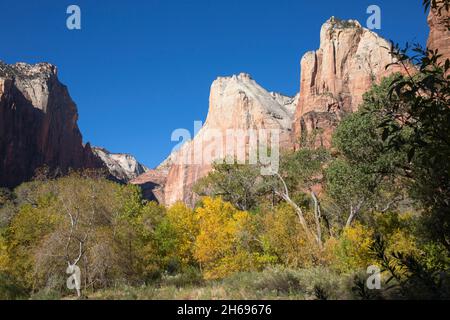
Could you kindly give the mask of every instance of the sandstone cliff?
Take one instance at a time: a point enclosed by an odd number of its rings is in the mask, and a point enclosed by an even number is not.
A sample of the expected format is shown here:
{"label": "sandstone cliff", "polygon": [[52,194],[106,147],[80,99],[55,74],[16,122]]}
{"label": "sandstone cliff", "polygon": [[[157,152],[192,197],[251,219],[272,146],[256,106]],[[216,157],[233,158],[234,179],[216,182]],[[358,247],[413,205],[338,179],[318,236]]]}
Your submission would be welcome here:
{"label": "sandstone cliff", "polygon": [[150,170],[145,166],[138,162],[134,156],[127,154],[121,154],[112,153],[105,149],[104,148],[94,147],[93,152],[101,159],[108,169],[111,175],[119,181],[125,183],[127,183],[137,177]]}
{"label": "sandstone cliff", "polygon": [[436,10],[430,10],[428,18],[428,22],[430,29],[429,39],[428,40],[427,47],[434,50],[438,49],[441,55],[443,60],[450,59],[450,11],[446,11],[445,9],[438,13]]}
{"label": "sandstone cliff", "polygon": [[[196,200],[191,189],[195,183],[211,171],[212,162],[205,160],[207,156],[213,159],[223,159],[234,155],[245,148],[244,153],[248,152],[246,145],[241,145],[236,139],[236,148],[228,151],[224,140],[220,143],[223,148],[219,147],[214,139],[216,133],[225,138],[230,128],[234,132],[246,132],[250,129],[275,129],[280,131],[280,144],[286,148],[291,147],[291,135],[292,123],[298,97],[287,97],[278,93],[268,92],[258,84],[247,74],[242,74],[229,77],[218,78],[211,87],[209,112],[204,125],[192,141],[188,142],[179,150],[173,153],[167,161],[155,171],[145,174],[132,182],[133,183],[148,186],[143,189],[149,192],[152,183],[157,190],[157,198],[166,205],[170,205],[178,201],[183,201],[193,206]],[[155,174],[159,181],[154,181]]]}
{"label": "sandstone cliff", "polygon": [[58,81],[56,67],[45,63],[31,65],[20,63],[13,65],[8,65],[0,62],[0,187],[14,187],[21,183],[30,179],[34,174],[36,169],[45,165],[52,169],[57,169],[64,173],[70,168],[99,168],[104,166],[93,153],[89,144],[83,146],[80,132],[77,125],[78,115],[76,106],[70,97],[67,88]]}
{"label": "sandstone cliff", "polygon": [[[198,164],[179,164],[196,157],[196,141],[203,141],[210,131],[217,130],[223,132],[229,129],[280,129],[281,148],[291,148],[299,145],[301,139],[310,139],[313,145],[329,147],[332,133],[343,116],[347,113],[354,112],[362,101],[362,97],[372,84],[393,72],[402,70],[397,67],[385,68],[394,61],[389,52],[390,43],[353,20],[345,21],[331,18],[322,27],[320,34],[320,47],[318,51],[306,53],[301,62],[301,90],[299,96],[292,98],[268,92],[260,86],[246,74],[216,80],[211,88],[209,113],[205,124],[193,141],[185,144],[183,148],[171,156],[172,163],[169,170],[157,177],[163,176],[163,182],[158,185],[159,200],[169,206],[178,200],[193,205],[196,199],[191,189],[195,183],[210,172],[212,165]],[[146,179],[142,178],[140,182],[151,182],[152,175],[148,175]]]}
{"label": "sandstone cliff", "polygon": [[331,136],[334,129],[345,114],[356,111],[362,101],[363,94],[376,82],[395,71],[402,71],[399,67],[393,66],[386,70],[386,66],[394,61],[389,52],[390,43],[373,32],[364,28],[355,20],[342,21],[332,17],[322,27],[320,33],[320,48],[316,51],[306,53],[301,61],[301,84],[300,97],[296,113],[294,127],[294,138],[297,145],[302,141],[317,146],[329,147],[331,143]]}
{"label": "sandstone cliff", "polygon": [[[258,85],[246,74],[216,80],[211,89],[209,114],[205,125],[192,142],[185,144],[181,150],[173,153],[163,166],[134,180],[135,184],[146,185],[145,190],[154,198],[167,205],[180,201],[193,205],[196,199],[192,192],[192,186],[201,178],[211,171],[211,165],[179,164],[180,159],[195,158],[195,143],[207,136],[209,131],[216,129],[223,131],[227,129],[278,128],[281,132],[282,147],[288,148],[306,143],[316,146],[330,147],[332,134],[342,117],[357,110],[362,101],[363,94],[375,83],[395,72],[405,72],[402,68],[395,66],[385,67],[395,61],[389,53],[390,43],[373,32],[363,27],[355,20],[342,21],[332,17],[322,27],[320,33],[320,49],[307,53],[301,61],[301,88],[299,96],[291,98],[269,93]],[[444,16],[437,16],[435,12],[431,12],[428,20],[431,28],[429,43],[429,48],[438,48],[445,58],[449,58],[449,31],[445,24],[448,19],[448,12],[444,12]]]}

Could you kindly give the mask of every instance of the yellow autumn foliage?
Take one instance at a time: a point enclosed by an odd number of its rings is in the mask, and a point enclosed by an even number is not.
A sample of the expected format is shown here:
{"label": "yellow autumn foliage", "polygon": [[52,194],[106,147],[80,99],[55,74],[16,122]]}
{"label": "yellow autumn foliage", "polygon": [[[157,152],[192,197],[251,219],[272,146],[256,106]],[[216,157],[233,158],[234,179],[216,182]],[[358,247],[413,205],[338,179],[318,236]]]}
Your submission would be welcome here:
{"label": "yellow autumn foliage", "polygon": [[166,219],[171,226],[174,233],[173,237],[175,238],[176,242],[175,251],[173,254],[180,260],[183,265],[188,265],[194,262],[193,254],[194,256],[194,246],[198,232],[198,223],[194,215],[194,212],[184,204],[180,202],[178,202],[168,209],[166,215]]}
{"label": "yellow autumn foliage", "polygon": [[203,199],[203,205],[195,210],[195,215],[198,222],[200,231],[196,239],[194,256],[201,265],[205,279],[219,279],[230,275],[236,272],[254,270],[259,268],[259,254],[252,251],[252,244],[253,240],[251,234],[251,217],[248,212],[240,211],[235,208],[229,203],[225,202],[219,198],[210,198],[208,197]]}
{"label": "yellow autumn foliage", "polygon": [[6,271],[9,260],[9,259],[7,251],[7,245],[4,238],[0,235],[0,272],[2,272]]}
{"label": "yellow autumn foliage", "polygon": [[371,251],[371,247],[374,241],[374,232],[369,228],[359,223],[355,223],[353,226],[345,228],[339,240],[335,245],[335,253],[337,261],[336,267],[342,272],[349,272],[361,269],[365,269],[374,264],[376,264]]}

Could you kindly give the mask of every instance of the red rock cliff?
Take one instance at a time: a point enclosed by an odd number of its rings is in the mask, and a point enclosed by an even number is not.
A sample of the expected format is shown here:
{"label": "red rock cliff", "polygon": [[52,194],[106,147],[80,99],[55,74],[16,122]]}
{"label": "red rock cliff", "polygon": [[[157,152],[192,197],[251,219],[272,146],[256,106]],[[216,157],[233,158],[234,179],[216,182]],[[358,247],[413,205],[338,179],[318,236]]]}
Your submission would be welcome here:
{"label": "red rock cliff", "polygon": [[344,114],[353,112],[358,109],[364,93],[376,82],[391,73],[401,69],[397,67],[391,67],[386,71],[386,66],[394,61],[389,52],[390,43],[373,32],[364,28],[355,20],[342,21],[332,17],[322,26],[320,34],[320,48],[316,51],[306,53],[301,61],[301,84],[300,97],[296,113],[294,127],[294,138],[298,145],[300,138],[316,146],[330,147],[332,133]]}
{"label": "red rock cliff", "polygon": [[430,10],[428,18],[428,23],[430,28],[430,32],[427,47],[434,50],[438,49],[440,54],[442,55],[442,59],[450,59],[450,12],[444,9],[440,13],[435,10]]}
{"label": "red rock cliff", "polygon": [[[197,199],[193,193],[192,188],[197,181],[207,175],[212,169],[211,161],[205,159],[209,157],[220,160],[236,153],[227,151],[225,141],[219,142],[223,149],[216,143],[215,136],[216,132],[224,141],[228,130],[232,130],[237,133],[241,132],[246,133],[250,129],[264,129],[269,130],[273,129],[280,132],[280,145],[286,148],[291,147],[291,132],[293,117],[297,103],[297,97],[287,97],[280,94],[268,92],[257,83],[247,74],[234,75],[236,76],[218,78],[211,87],[209,110],[207,119],[203,127],[198,133],[193,140],[187,143],[178,151],[173,153],[165,164],[154,172],[142,176],[131,182],[143,186],[145,192],[151,193],[147,185],[156,189],[154,195],[161,202],[167,205],[171,205],[178,201],[183,201],[190,205],[194,205]],[[236,141],[236,150],[244,150],[245,154],[248,150],[248,145],[241,145]]]}
{"label": "red rock cliff", "polygon": [[80,132],[77,125],[78,114],[76,106],[70,97],[67,88],[58,81],[56,67],[46,63],[31,65],[20,63],[13,65],[7,65],[0,62],[0,187],[14,187],[21,183],[30,179],[34,174],[36,169],[45,165],[52,169],[59,169],[64,172],[71,168],[98,168],[104,166],[92,152],[89,144],[83,146]]}

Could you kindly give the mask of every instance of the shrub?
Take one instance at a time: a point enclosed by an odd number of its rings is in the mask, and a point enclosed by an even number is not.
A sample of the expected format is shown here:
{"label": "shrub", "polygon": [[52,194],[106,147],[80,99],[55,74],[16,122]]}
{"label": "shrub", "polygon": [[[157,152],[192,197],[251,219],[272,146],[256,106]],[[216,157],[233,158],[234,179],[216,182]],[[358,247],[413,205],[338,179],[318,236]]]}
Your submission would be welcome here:
{"label": "shrub", "polygon": [[219,198],[204,198],[202,206],[196,209],[195,213],[199,224],[199,233],[196,239],[194,255],[202,267],[205,279],[218,279],[223,278],[235,272],[244,271],[257,270],[262,266],[258,264],[260,254],[254,251],[255,245],[254,237],[252,234],[252,223],[250,213],[243,211],[236,210],[230,203],[225,202]]}
{"label": "shrub", "polygon": [[0,271],[0,300],[10,300],[23,299],[27,297],[27,293],[26,289],[19,284],[12,276],[6,273]]}
{"label": "shrub", "polygon": [[375,263],[371,249],[373,242],[373,236],[374,234],[372,230],[356,222],[352,227],[345,228],[335,248],[335,253],[338,261],[336,267],[341,272],[349,273],[363,269],[365,269]]}

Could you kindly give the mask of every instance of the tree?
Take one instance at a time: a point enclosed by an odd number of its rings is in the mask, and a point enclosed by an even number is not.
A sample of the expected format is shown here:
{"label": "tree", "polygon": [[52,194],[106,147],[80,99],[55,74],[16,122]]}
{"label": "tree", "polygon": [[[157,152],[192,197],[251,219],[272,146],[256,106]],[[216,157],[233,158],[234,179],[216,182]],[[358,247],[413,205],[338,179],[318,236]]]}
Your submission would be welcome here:
{"label": "tree", "polygon": [[100,177],[94,178],[78,173],[73,173],[68,176],[43,182],[34,182],[18,189],[18,198],[22,200],[17,213],[6,230],[4,238],[7,254],[6,271],[31,291],[38,291],[44,288],[61,292],[66,292],[67,269],[74,270],[79,267],[81,271],[81,287],[84,291],[110,287],[117,283],[145,283],[159,268],[154,231],[164,215],[164,208],[154,203],[143,202],[140,192],[136,186],[122,186]]}
{"label": "tree", "polygon": [[188,208],[185,204],[179,202],[170,207],[162,221],[157,228],[155,237],[156,237],[160,254],[166,262],[164,264],[175,263],[180,264],[181,268],[185,268],[189,266],[197,265],[194,256],[194,248],[196,239],[199,232],[198,222],[192,209]]}
{"label": "tree", "polygon": [[220,198],[209,198],[207,197],[202,200],[202,206],[196,209],[195,213],[199,224],[199,233],[196,239],[194,255],[202,268],[205,279],[216,279],[223,278],[236,272],[256,270],[261,266],[259,253],[255,252],[254,248],[258,246],[252,233],[251,220],[251,215],[247,212],[238,210],[229,203],[225,202]]}
{"label": "tree", "polygon": [[260,170],[257,166],[234,164],[226,164],[215,164],[211,173],[206,177],[202,179],[195,185],[194,190],[199,196],[221,197],[226,201],[231,203],[237,208],[241,210],[253,210],[257,208],[260,201],[263,196],[270,192],[270,188],[263,177],[261,177]]}
{"label": "tree", "polygon": [[[404,153],[407,159],[404,165],[410,185],[409,191],[411,197],[420,203],[424,211],[424,222],[429,237],[445,246],[450,254],[450,178],[450,131],[448,130],[450,122],[450,60],[443,60],[438,49],[432,50],[420,48],[417,44],[412,50],[415,55],[410,57],[408,53],[410,48],[400,49],[397,45],[391,53],[398,59],[397,65],[405,66],[408,61],[412,63],[418,68],[416,73],[398,77],[392,81],[390,88],[389,101],[384,107],[377,111],[377,116],[381,118],[380,126],[383,130],[383,138],[389,149]],[[436,6],[443,3],[436,1]]]}
{"label": "tree", "polygon": [[[319,201],[314,189],[319,186],[323,178],[323,169],[329,158],[329,152],[321,147],[320,149],[304,149],[285,155],[281,167],[281,173],[274,173],[271,184],[274,192],[291,206],[295,210],[300,224],[304,230],[308,239],[314,239],[319,247],[323,247],[322,232],[322,220],[323,218]],[[313,202],[315,231],[312,231],[304,210],[299,202],[300,198],[305,203],[305,194],[309,194]]]}
{"label": "tree", "polygon": [[336,150],[336,157],[326,170],[326,192],[341,211],[347,213],[346,217],[337,217],[346,227],[350,227],[355,220],[364,210],[383,211],[393,209],[398,202],[404,198],[400,185],[399,177],[409,172],[403,168],[406,158],[401,150],[388,150],[382,136],[382,130],[378,127],[383,119],[376,113],[389,103],[389,96],[390,84],[397,75],[383,79],[379,85],[374,85],[364,96],[363,102],[358,112],[348,115],[337,128],[333,136],[333,146]]}
{"label": "tree", "polygon": [[276,207],[270,210],[265,210],[258,217],[260,221],[260,227],[259,236],[266,254],[269,259],[282,265],[293,268],[305,268],[320,264],[322,257],[321,253],[315,242],[311,242],[301,225],[298,222],[298,218],[294,208],[287,203],[283,202]]}

